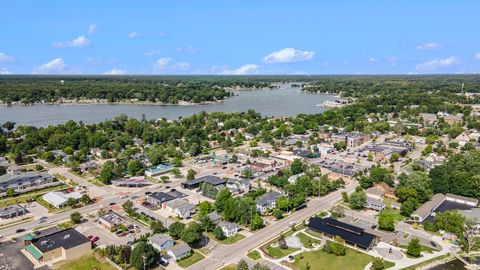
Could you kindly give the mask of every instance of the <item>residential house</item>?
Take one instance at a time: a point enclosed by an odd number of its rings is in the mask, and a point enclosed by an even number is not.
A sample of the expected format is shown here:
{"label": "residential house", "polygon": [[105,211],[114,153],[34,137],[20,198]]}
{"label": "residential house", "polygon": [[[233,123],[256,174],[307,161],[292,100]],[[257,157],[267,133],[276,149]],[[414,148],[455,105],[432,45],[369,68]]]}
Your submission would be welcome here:
{"label": "residential house", "polygon": [[167,255],[168,255],[173,259],[177,261],[189,256],[192,252],[192,250],[188,244],[184,243],[174,246],[174,247],[167,251]]}
{"label": "residential house", "polygon": [[381,211],[384,209],[385,209],[385,202],[384,204],[383,200],[380,200],[370,197],[367,196],[365,206],[365,208],[380,212]]}
{"label": "residential house", "polygon": [[427,127],[435,125],[438,121],[437,115],[435,114],[425,113],[421,113],[420,116],[423,120],[423,125]]}
{"label": "residential house", "polygon": [[369,197],[378,200],[383,200],[385,193],[384,191],[375,187],[369,187],[365,192],[367,197]]}
{"label": "residential house", "polygon": [[294,175],[293,175],[288,178],[288,182],[291,184],[295,184],[298,178],[304,176],[305,174],[306,173],[302,173]]}
{"label": "residential house", "polygon": [[234,223],[228,222],[221,222],[217,225],[222,229],[224,235],[227,237],[231,237],[236,235],[238,233],[239,229],[238,225]]}
{"label": "residential house", "polygon": [[148,243],[152,245],[156,250],[160,252],[168,249],[174,246],[174,241],[170,236],[163,234],[154,234],[148,238]]}
{"label": "residential house", "polygon": [[276,207],[276,201],[281,195],[280,193],[276,192],[268,192],[258,198],[257,197],[256,206],[257,211],[261,214],[265,214],[266,213],[270,210]]}
{"label": "residential house", "polygon": [[217,224],[221,222],[222,221],[222,217],[216,212],[212,212],[207,215],[214,224]]}
{"label": "residential house", "polygon": [[[30,234],[24,237],[25,250],[39,263],[54,263],[67,260],[71,260],[77,258],[90,254],[91,250],[91,244],[89,239],[74,229],[73,228],[58,231],[36,238]],[[41,231],[39,235],[42,235]]]}
{"label": "residential house", "polygon": [[445,115],[443,116],[445,123],[449,124],[450,125],[458,124],[462,123],[463,119],[463,115],[462,114],[458,114],[456,115]]}
{"label": "residential house", "polygon": [[244,193],[248,193],[250,189],[250,184],[248,180],[228,180],[226,184],[225,183],[226,188],[228,188],[231,193],[237,194]]}

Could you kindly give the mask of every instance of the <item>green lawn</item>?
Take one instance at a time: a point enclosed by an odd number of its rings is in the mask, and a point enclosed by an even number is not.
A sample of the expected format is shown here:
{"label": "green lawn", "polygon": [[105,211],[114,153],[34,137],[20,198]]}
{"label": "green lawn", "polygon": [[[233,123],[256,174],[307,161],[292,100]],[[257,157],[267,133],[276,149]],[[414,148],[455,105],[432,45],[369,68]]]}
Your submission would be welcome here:
{"label": "green lawn", "polygon": [[61,265],[56,269],[61,270],[83,270],[88,269],[88,270],[92,269],[103,270],[117,270],[107,262],[101,262],[98,260],[92,255],[88,255],[71,261],[69,261],[64,264]]}
{"label": "green lawn", "polygon": [[295,260],[293,264],[297,269],[303,270],[307,270],[307,262],[310,270],[323,270],[327,269],[329,270],[333,269],[352,270],[363,270],[367,264],[371,262],[372,257],[362,252],[347,248],[346,255],[344,256],[336,256],[332,254],[328,254],[321,250],[309,252],[302,253],[295,256]]}
{"label": "green lawn", "polygon": [[204,259],[204,256],[198,252],[194,252],[190,257],[184,259],[177,262],[178,265],[183,268],[187,268],[192,265],[201,260]]}
{"label": "green lawn", "polygon": [[317,244],[321,243],[321,241],[308,236],[307,234],[303,233],[299,233],[295,236],[298,237],[301,242],[302,243],[304,247],[308,248],[312,248],[314,246],[311,244],[317,243]]}
{"label": "green lawn", "polygon": [[389,261],[385,261],[384,259],[384,269],[386,269],[391,268],[395,266],[395,263]]}
{"label": "green lawn", "polygon": [[222,244],[229,245],[233,244],[245,238],[246,237],[240,234],[236,234],[235,236],[226,238],[227,239],[221,240],[215,240],[218,242]]}
{"label": "green lawn", "polygon": [[231,264],[226,266],[225,266],[219,270],[236,270],[236,266],[235,264]]}
{"label": "green lawn", "polygon": [[295,248],[291,248],[283,249],[279,247],[273,247],[269,244],[273,243],[271,242],[266,245],[268,246],[264,246],[267,251],[267,254],[272,257],[277,259],[282,258],[300,249]]}
{"label": "green lawn", "polygon": [[400,214],[400,210],[395,209],[391,208],[385,208],[382,212],[392,215],[392,216],[395,221],[402,221],[406,218]]}
{"label": "green lawn", "polygon": [[250,252],[247,254],[247,258],[248,257],[253,260],[257,260],[261,258],[261,256],[259,252],[255,250]]}
{"label": "green lawn", "polygon": [[450,253],[445,255],[442,255],[431,259],[420,263],[412,266],[406,267],[408,268],[404,268],[401,270],[415,270],[420,268],[424,266],[426,266],[434,262],[442,260],[445,260],[451,257]]}
{"label": "green lawn", "polygon": [[[421,245],[421,252],[433,253],[437,251],[433,248],[427,246]],[[407,250],[407,245],[400,245],[399,247],[403,249]]]}

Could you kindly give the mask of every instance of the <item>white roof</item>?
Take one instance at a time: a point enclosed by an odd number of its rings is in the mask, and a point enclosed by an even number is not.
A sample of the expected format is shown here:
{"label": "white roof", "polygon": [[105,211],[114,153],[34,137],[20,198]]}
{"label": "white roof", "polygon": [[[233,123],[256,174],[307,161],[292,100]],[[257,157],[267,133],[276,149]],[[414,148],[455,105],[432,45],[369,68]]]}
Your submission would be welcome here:
{"label": "white roof", "polygon": [[49,203],[56,207],[58,207],[67,202],[69,198],[78,199],[79,199],[83,196],[78,192],[74,192],[66,193],[57,191],[53,191],[46,194],[42,196],[43,199]]}

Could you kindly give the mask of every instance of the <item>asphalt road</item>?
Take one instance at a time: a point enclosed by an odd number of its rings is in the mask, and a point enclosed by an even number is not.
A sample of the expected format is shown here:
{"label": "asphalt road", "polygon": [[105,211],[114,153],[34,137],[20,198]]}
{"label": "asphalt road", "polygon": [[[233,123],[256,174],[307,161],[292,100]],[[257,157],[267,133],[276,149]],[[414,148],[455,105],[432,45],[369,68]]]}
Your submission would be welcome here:
{"label": "asphalt road", "polygon": [[358,184],[357,182],[353,182],[343,189],[338,190],[323,197],[309,201],[306,208],[302,209],[283,219],[257,232],[253,235],[233,245],[228,246],[224,245],[218,245],[211,251],[210,256],[188,268],[190,270],[218,269],[223,265],[227,265],[236,262],[245,257],[248,251],[262,244],[275,237],[281,233],[289,229],[289,223],[292,222],[298,223],[308,218],[321,211],[327,210],[331,208],[335,202],[341,199],[341,193],[345,191],[349,193],[354,191]]}

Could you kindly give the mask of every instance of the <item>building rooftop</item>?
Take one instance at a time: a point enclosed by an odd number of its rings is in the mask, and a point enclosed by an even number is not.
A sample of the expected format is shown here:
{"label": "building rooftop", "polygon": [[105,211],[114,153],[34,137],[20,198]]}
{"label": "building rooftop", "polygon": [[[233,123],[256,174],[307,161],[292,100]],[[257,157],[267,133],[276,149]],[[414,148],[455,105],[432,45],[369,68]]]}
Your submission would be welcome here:
{"label": "building rooftop", "polygon": [[65,249],[69,249],[83,244],[85,243],[89,243],[89,239],[74,229],[66,229],[47,235],[43,236],[39,238],[35,238],[32,240],[32,244],[43,253],[56,249],[61,247]]}
{"label": "building rooftop", "polygon": [[155,192],[148,195],[148,196],[160,201],[161,202],[167,202],[175,199],[177,198],[167,193],[163,192]]}
{"label": "building rooftop", "polygon": [[53,176],[45,172],[41,172],[29,171],[27,172],[25,172],[17,174],[5,174],[1,176],[0,177],[0,183],[4,183],[10,181],[22,180],[25,178],[53,178]]}
{"label": "building rooftop", "polygon": [[189,245],[185,243],[184,243],[177,245],[170,249],[170,253],[171,252],[177,257],[182,255],[186,253],[191,251],[191,249]]}
{"label": "building rooftop", "polygon": [[257,199],[257,205],[263,205],[268,203],[272,201],[274,201],[279,197],[282,195],[278,192],[268,192],[261,196]]}
{"label": "building rooftop", "polygon": [[368,249],[371,245],[375,238],[375,236],[371,234],[366,232],[361,228],[345,223],[339,221],[331,218],[318,218],[314,217],[309,220],[308,228],[314,231],[323,233],[327,234],[331,236],[340,236],[341,238],[349,243],[355,244],[363,248]]}

